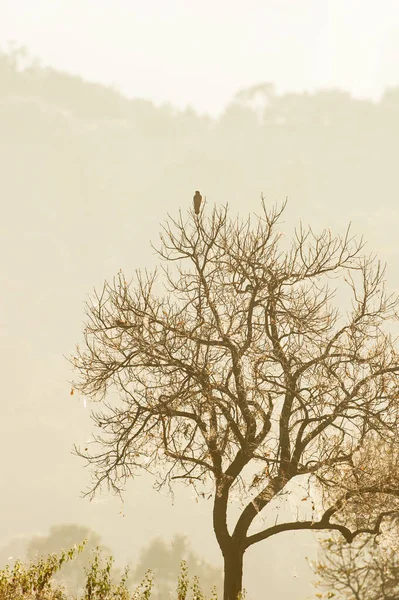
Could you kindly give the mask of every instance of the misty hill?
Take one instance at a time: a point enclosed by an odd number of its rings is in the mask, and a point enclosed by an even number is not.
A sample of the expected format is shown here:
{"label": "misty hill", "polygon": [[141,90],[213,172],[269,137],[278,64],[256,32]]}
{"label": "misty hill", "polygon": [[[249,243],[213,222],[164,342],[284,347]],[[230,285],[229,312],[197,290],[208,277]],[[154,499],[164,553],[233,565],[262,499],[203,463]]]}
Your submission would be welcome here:
{"label": "misty hill", "polygon": [[[17,53],[0,55],[1,125],[3,144],[24,145],[37,148],[36,161],[46,165],[46,175],[55,178],[61,174],[63,184],[70,183],[70,207],[81,204],[75,193],[84,194],[86,207],[100,204],[101,197],[122,210],[141,198],[159,210],[160,206],[173,206],[180,195],[200,184],[215,202],[244,202],[257,201],[261,192],[272,201],[287,196],[299,207],[306,205],[317,211],[334,216],[341,210],[361,215],[383,208],[395,208],[394,196],[398,189],[395,167],[399,128],[399,88],[387,90],[379,103],[351,98],[349,93],[337,90],[322,90],[316,93],[275,95],[273,85],[265,84],[239,92],[218,120],[198,115],[192,110],[178,111],[169,106],[155,107],[150,101],[125,98],[115,90],[48,68],[42,68],[26,57],[23,62]],[[59,207],[60,197],[52,199]]]}

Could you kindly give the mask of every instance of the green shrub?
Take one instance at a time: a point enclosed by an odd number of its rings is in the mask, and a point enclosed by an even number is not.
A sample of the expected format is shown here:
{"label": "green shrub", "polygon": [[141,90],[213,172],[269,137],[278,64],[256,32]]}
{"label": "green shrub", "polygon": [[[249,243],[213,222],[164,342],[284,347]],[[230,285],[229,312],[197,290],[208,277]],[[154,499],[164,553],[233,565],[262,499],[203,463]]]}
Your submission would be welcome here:
{"label": "green shrub", "polygon": [[0,600],[70,600],[64,588],[59,585],[56,588],[52,579],[54,574],[59,571],[64,563],[71,560],[84,549],[85,541],[80,546],[75,546],[68,551],[62,551],[60,555],[51,554],[46,558],[40,558],[35,562],[32,561],[25,565],[18,559],[12,569],[7,565],[0,573]]}

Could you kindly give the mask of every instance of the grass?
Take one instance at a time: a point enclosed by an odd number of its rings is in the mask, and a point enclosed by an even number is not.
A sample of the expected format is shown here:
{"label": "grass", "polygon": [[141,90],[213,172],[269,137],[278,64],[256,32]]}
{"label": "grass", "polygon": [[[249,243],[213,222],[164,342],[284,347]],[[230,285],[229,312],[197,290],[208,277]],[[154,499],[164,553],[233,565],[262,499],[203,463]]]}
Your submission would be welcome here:
{"label": "grass", "polygon": [[[80,595],[72,595],[65,587],[54,581],[53,576],[62,569],[63,564],[72,560],[85,549],[86,541],[79,544],[67,551],[63,551],[59,554],[52,554],[27,563],[17,560],[12,569],[7,565],[0,573],[0,600],[150,600],[154,581],[152,570],[148,570],[140,584],[133,591],[126,586],[130,567],[126,567],[119,581],[115,582],[112,574],[113,556],[108,557],[102,564],[99,548],[95,550],[89,567],[85,569],[86,577],[85,589]],[[188,575],[188,569],[186,561],[182,559],[175,597],[171,596],[171,600],[207,600],[200,588],[198,577],[194,576],[191,586]],[[215,586],[209,600],[218,600]],[[244,590],[237,600],[242,600],[246,597]]]}

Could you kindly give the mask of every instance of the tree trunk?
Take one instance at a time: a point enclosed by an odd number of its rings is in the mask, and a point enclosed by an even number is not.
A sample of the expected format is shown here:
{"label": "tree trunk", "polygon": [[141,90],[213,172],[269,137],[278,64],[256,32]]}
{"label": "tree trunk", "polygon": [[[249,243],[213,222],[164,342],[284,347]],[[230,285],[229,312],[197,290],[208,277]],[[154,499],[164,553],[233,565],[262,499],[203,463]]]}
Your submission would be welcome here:
{"label": "tree trunk", "polygon": [[223,553],[224,559],[224,589],[223,600],[237,600],[238,595],[242,590],[243,566],[243,552],[234,547]]}

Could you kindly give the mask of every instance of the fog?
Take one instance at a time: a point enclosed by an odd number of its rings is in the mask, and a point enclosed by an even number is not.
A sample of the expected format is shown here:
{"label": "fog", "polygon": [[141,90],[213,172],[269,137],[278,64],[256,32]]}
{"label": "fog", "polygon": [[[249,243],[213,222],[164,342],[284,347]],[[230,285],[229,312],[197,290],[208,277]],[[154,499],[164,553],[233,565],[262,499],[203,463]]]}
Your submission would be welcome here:
{"label": "fog", "polygon": [[[162,221],[190,208],[195,189],[207,196],[207,209],[228,203],[233,214],[259,213],[261,193],[269,205],[289,199],[283,227],[288,236],[300,220],[318,230],[325,228],[342,234],[351,220],[353,233],[365,235],[368,250],[387,262],[388,289],[399,289],[399,254],[397,249],[398,209],[399,82],[386,81],[379,98],[359,98],[349,91],[321,86],[308,91],[280,90],[266,70],[263,79],[237,87],[222,111],[215,116],[203,115],[204,101],[197,108],[181,108],[182,95],[161,106],[161,96],[144,99],[107,86],[108,74],[102,83],[93,83],[89,69],[74,76],[51,65],[50,40],[42,63],[22,45],[30,39],[20,37],[12,49],[4,45],[0,58],[0,147],[2,220],[0,226],[0,309],[2,396],[1,404],[2,516],[0,527],[0,557],[6,562],[10,550],[23,553],[25,541],[37,534],[46,535],[52,525],[67,523],[89,526],[113,552],[119,566],[136,561],[142,548],[158,535],[168,542],[175,533],[185,533],[194,552],[221,568],[223,562],[212,530],[211,501],[195,501],[191,491],[176,483],[174,499],[153,489],[151,476],[142,473],[128,483],[123,504],[105,491],[91,502],[80,494],[90,485],[90,472],[82,460],[71,454],[73,443],[82,444],[91,437],[90,407],[78,394],[70,395],[74,375],[66,359],[83,340],[84,304],[90,294],[122,269],[129,280],[137,268],[154,268],[158,263],[150,242],[157,242]],[[304,558],[317,556],[317,538],[306,532],[280,534],[249,549],[245,554],[244,585],[251,600],[262,600],[264,588],[271,599],[303,600],[315,592],[311,582],[314,577]],[[280,515],[295,511],[295,500],[279,508]],[[55,13],[51,23],[61,23]]]}

